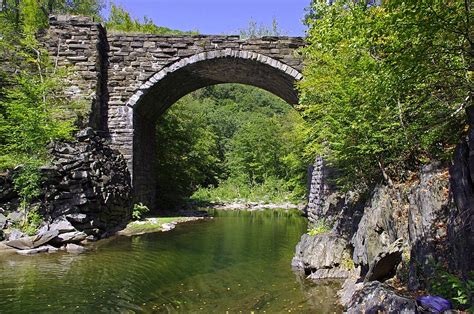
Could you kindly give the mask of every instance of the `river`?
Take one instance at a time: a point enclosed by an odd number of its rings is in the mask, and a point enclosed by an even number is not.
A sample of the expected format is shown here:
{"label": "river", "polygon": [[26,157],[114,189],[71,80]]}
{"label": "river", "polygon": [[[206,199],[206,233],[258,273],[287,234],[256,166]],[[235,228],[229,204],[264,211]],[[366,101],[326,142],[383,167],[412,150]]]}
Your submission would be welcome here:
{"label": "river", "polygon": [[214,212],[215,219],[181,225],[169,232],[154,233],[130,237],[116,237],[98,242],[90,251],[80,254],[57,253],[27,257],[16,255],[0,255],[0,313],[75,312],[79,313],[180,312],[224,313],[255,312],[279,313],[283,312],[326,313],[335,311],[335,292],[338,285],[329,283],[313,284],[299,278],[292,272],[290,265],[296,243],[306,230],[306,221],[297,214],[280,211],[248,212],[240,211]]}

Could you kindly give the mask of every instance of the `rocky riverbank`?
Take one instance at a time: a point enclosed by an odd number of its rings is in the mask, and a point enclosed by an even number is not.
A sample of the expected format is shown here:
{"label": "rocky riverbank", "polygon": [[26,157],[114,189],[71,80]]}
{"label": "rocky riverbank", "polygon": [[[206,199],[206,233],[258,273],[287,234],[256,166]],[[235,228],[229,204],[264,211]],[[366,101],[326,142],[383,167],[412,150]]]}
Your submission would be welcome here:
{"label": "rocky riverbank", "polygon": [[305,204],[296,204],[287,202],[285,203],[271,203],[257,202],[239,201],[234,202],[218,202],[214,203],[206,204],[206,207],[218,210],[245,210],[249,211],[270,210],[282,209],[285,210],[296,210],[303,211],[305,207]]}
{"label": "rocky riverbank", "polygon": [[[330,193],[326,196],[319,212],[310,223],[310,227],[319,232],[303,235],[300,242],[297,246],[292,265],[300,275],[315,280],[337,278],[346,280],[339,294],[341,302],[347,312],[355,313],[377,309],[384,312],[401,311],[413,312],[417,306],[413,295],[424,294],[437,278],[440,264],[452,273],[462,276],[472,271],[471,246],[465,247],[466,255],[459,251],[458,236],[451,231],[457,226],[459,212],[454,201],[448,168],[435,164],[423,168],[407,182],[391,186],[383,185],[377,186],[367,198],[353,193],[342,194],[337,192]],[[322,220],[328,228],[317,228]],[[471,265],[468,269],[458,265]]]}
{"label": "rocky riverbank", "polygon": [[41,176],[40,193],[31,203],[22,205],[21,197],[14,187],[14,179],[21,170],[21,167],[0,175],[0,240],[5,240],[7,245],[21,251],[24,254],[33,254],[38,252],[53,251],[63,247],[69,251],[83,250],[77,245],[84,242],[93,241],[110,236],[130,220],[132,191],[130,177],[125,160],[121,154],[110,148],[107,141],[90,128],[78,132],[75,140],[51,144],[49,148],[52,159],[50,164],[39,169]]}

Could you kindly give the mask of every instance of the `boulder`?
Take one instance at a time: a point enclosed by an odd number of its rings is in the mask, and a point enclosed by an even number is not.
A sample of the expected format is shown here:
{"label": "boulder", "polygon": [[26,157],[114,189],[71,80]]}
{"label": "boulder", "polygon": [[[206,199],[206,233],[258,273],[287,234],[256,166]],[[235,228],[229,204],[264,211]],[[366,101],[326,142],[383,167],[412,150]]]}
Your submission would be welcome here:
{"label": "boulder", "polygon": [[11,230],[7,235],[7,240],[16,240],[28,236],[19,230],[15,229],[11,229]]}
{"label": "boulder", "polygon": [[365,282],[374,281],[383,281],[393,277],[396,273],[397,266],[398,266],[402,259],[402,253],[403,239],[399,239],[394,242],[385,250],[384,250],[377,255],[371,263],[369,267],[369,270],[365,277]]}
{"label": "boulder", "polygon": [[352,298],[346,310],[349,313],[416,313],[417,307],[415,300],[399,295],[388,285],[375,281],[364,283],[363,289],[358,290]]}
{"label": "boulder", "polygon": [[292,267],[299,271],[302,271],[313,279],[346,278],[350,271],[349,267],[351,259],[350,249],[347,241],[340,236],[331,234],[324,234],[313,236],[304,233],[296,248],[296,254],[292,261]]}
{"label": "boulder", "polygon": [[59,245],[69,243],[75,243],[80,242],[86,239],[88,235],[83,232],[75,231],[72,232],[64,233],[58,235],[58,236],[51,240],[51,243]]}
{"label": "boulder", "polygon": [[29,237],[25,237],[14,240],[7,241],[5,244],[11,247],[22,250],[26,250],[36,248],[41,246],[49,242],[59,234],[57,230],[52,230],[54,231],[49,231],[41,233],[35,236]]}
{"label": "boulder", "polygon": [[49,229],[52,230],[56,230],[60,233],[59,234],[71,232],[75,231],[75,229],[69,221],[63,217],[59,217],[61,218],[56,219],[53,223],[49,225]]}
{"label": "boulder", "polygon": [[68,253],[81,253],[86,251],[86,248],[82,246],[70,243],[68,244],[67,244],[65,248]]}

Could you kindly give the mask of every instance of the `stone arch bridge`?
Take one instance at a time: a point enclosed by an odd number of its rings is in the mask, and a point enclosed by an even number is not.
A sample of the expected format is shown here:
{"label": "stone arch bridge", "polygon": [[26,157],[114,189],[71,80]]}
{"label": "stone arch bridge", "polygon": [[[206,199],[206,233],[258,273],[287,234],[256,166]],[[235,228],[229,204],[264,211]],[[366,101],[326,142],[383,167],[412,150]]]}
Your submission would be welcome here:
{"label": "stone arch bridge", "polygon": [[301,37],[267,37],[256,39],[241,40],[239,36],[171,35],[164,36],[145,34],[108,33],[101,24],[96,23],[87,18],[74,16],[52,16],[50,20],[50,27],[41,37],[58,66],[70,66],[75,70],[67,91],[72,98],[87,99],[91,104],[90,125],[104,132],[111,140],[112,146],[120,151],[127,159],[134,187],[135,199],[153,206],[156,194],[153,173],[153,161],[154,151],[161,148],[154,141],[155,120],[180,98],[193,91],[206,86],[223,83],[240,83],[255,86],[269,91],[285,100],[290,104],[297,104],[298,96],[294,86],[296,81],[301,79],[302,60],[296,51],[305,44]]}

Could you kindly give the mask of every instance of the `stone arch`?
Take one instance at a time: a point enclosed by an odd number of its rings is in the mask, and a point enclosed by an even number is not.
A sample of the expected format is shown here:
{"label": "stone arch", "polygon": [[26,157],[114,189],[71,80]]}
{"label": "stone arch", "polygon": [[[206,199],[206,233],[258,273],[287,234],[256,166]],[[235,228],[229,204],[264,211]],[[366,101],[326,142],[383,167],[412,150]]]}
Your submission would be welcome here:
{"label": "stone arch", "polygon": [[161,69],[142,84],[126,104],[131,114],[133,129],[132,177],[135,193],[135,201],[145,203],[153,207],[155,196],[155,184],[153,166],[153,159],[155,155],[155,138],[154,134],[156,119],[178,100],[193,91],[207,86],[225,83],[240,83],[261,88],[278,96],[293,106],[298,103],[298,94],[295,88],[295,83],[302,79],[302,74],[294,68],[282,62],[259,53],[239,50],[226,49],[199,53],[179,60]]}

